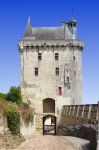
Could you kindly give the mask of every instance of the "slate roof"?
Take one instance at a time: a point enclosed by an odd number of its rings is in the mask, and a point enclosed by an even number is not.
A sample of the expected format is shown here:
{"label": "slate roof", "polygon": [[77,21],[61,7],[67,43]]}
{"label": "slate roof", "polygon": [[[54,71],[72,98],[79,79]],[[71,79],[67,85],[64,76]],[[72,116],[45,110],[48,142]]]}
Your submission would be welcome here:
{"label": "slate roof", "polygon": [[33,29],[30,22],[30,18],[29,16],[28,20],[25,33],[24,36],[25,37],[33,37],[33,39],[38,40],[61,40],[68,39],[72,39],[72,33],[70,28],[72,27],[69,27],[73,24],[76,24],[76,20],[74,19],[73,18],[70,22],[66,23],[65,21],[62,25],[63,26],[57,27],[35,27],[37,28],[33,27]]}
{"label": "slate roof", "polygon": [[64,31],[62,27],[40,27],[38,28],[32,28],[32,36],[36,37],[35,38],[35,40],[51,40],[60,39],[64,39]]}

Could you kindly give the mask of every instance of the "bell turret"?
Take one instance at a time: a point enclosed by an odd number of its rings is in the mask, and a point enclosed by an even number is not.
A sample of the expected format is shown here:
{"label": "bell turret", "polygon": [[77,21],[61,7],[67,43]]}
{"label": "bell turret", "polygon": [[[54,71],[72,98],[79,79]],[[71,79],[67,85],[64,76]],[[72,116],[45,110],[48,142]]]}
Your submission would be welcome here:
{"label": "bell turret", "polygon": [[72,39],[76,39],[77,29],[77,23],[76,19],[72,18],[68,23],[68,27],[70,31],[72,34]]}
{"label": "bell turret", "polygon": [[76,28],[77,22],[75,18],[73,18],[69,21],[69,25],[71,25],[71,27],[75,26]]}

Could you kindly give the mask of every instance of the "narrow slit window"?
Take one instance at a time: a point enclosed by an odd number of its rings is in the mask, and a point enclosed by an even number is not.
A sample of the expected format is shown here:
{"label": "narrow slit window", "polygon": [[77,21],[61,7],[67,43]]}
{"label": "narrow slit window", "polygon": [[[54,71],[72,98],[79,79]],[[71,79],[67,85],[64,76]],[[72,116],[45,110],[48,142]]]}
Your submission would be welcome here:
{"label": "narrow slit window", "polygon": [[59,87],[58,90],[58,95],[61,96],[62,94],[62,87]]}
{"label": "narrow slit window", "polygon": [[38,68],[35,68],[35,76],[38,76]]}
{"label": "narrow slit window", "polygon": [[75,61],[75,56],[73,56],[73,60]]}
{"label": "narrow slit window", "polygon": [[59,68],[56,68],[56,76],[59,76]]}
{"label": "narrow slit window", "polygon": [[67,83],[69,83],[69,77],[67,77]]}
{"label": "narrow slit window", "polygon": [[57,53],[55,53],[55,60],[59,60],[59,54]]}
{"label": "narrow slit window", "polygon": [[70,89],[70,79],[71,78],[67,77],[67,89]]}
{"label": "narrow slit window", "polygon": [[42,53],[38,53],[38,60],[42,60]]}
{"label": "narrow slit window", "polygon": [[76,71],[74,71],[74,76],[76,76]]}

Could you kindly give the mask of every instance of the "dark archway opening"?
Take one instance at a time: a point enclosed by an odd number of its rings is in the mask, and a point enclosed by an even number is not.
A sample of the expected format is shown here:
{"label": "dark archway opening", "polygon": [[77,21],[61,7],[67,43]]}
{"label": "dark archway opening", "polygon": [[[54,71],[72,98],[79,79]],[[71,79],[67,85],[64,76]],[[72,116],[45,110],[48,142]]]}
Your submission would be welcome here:
{"label": "dark archway opening", "polygon": [[55,113],[55,100],[51,99],[52,98],[48,98],[44,100],[43,101],[43,113]]}
{"label": "dark archway opening", "polygon": [[43,135],[56,135],[56,117],[52,115],[47,115],[43,117]]}

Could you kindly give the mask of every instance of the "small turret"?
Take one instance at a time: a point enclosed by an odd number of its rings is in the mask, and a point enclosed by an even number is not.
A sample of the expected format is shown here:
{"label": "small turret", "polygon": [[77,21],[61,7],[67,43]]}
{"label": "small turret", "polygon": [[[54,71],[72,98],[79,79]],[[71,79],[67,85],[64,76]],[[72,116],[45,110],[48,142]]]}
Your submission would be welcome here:
{"label": "small turret", "polygon": [[76,39],[77,27],[77,23],[76,19],[72,18],[68,23],[68,27],[69,29],[72,34],[72,39]]}
{"label": "small turret", "polygon": [[75,26],[76,28],[77,23],[76,19],[72,18],[69,22],[68,24],[72,27]]}
{"label": "small turret", "polygon": [[26,36],[32,36],[32,27],[30,21],[30,17],[28,17],[28,19],[26,29],[24,36],[28,37]]}

